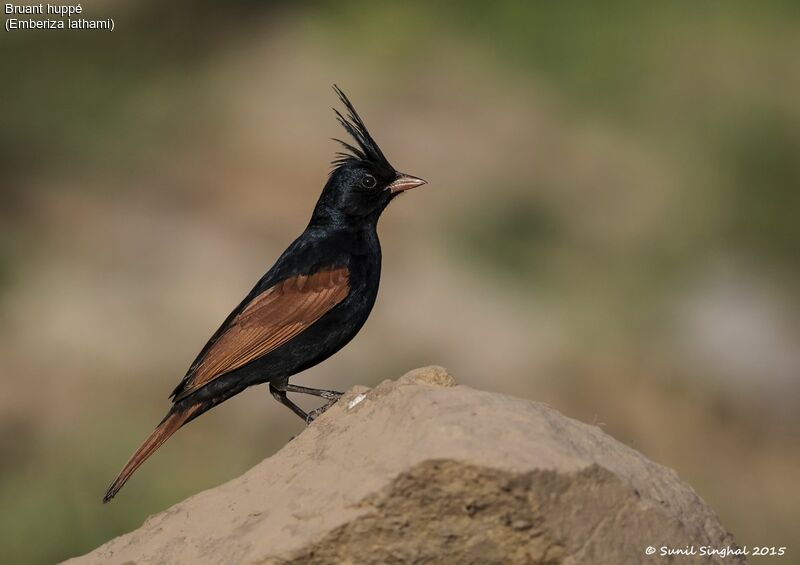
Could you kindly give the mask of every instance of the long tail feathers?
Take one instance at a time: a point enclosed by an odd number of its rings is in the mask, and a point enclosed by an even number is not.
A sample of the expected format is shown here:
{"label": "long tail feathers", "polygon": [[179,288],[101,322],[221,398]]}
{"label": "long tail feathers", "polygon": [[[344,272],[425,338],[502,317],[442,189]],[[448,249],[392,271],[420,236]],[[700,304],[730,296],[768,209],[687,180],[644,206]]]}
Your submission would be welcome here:
{"label": "long tail feathers", "polygon": [[151,455],[201,408],[202,404],[195,404],[185,408],[172,410],[131,457],[115,479],[108,488],[103,498],[104,503],[110,501],[145,460]]}

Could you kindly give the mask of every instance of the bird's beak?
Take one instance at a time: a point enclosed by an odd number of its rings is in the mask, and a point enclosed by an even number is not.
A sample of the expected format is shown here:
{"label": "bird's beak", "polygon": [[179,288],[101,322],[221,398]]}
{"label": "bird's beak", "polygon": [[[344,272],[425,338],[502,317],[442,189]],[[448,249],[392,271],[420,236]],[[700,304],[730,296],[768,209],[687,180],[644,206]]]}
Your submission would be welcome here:
{"label": "bird's beak", "polygon": [[388,188],[393,194],[398,193],[421,186],[427,184],[426,180],[402,173],[398,173],[397,177],[393,182],[388,185]]}

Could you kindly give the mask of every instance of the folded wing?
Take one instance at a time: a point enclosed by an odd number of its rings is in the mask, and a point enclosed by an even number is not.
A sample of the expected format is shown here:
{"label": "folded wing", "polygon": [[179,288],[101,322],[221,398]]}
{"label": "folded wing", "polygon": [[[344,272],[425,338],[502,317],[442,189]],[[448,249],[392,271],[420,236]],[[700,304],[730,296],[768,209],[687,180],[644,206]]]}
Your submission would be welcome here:
{"label": "folded wing", "polygon": [[238,314],[231,321],[205,353],[192,367],[175,397],[176,402],[206,385],[213,380],[273,351],[299,334],[346,298],[350,291],[348,270],[345,266],[285,279],[257,296]]}

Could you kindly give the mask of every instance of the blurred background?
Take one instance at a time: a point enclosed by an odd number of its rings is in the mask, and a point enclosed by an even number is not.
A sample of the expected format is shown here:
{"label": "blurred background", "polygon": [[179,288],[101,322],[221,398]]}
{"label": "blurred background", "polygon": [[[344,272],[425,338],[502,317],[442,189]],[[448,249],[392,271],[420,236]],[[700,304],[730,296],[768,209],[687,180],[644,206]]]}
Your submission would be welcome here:
{"label": "blurred background", "polygon": [[526,2],[296,3],[131,0],[124,3],[83,2],[85,18],[115,17],[115,32],[21,31],[0,34],[0,560],[4,563],[46,563],[81,554],[187,496],[239,475],[302,431],[302,423],[260,388],[248,390],[182,430],[141,469],[112,505],[99,503],[107,483],[168,409],[168,394],[211,333],[304,226],[338,148],[328,138],[343,136],[332,114],[334,81],[347,91],[395,167],[430,180],[429,185],[397,200],[380,221],[385,271],[377,305],[363,332],[336,357],[294,379],[299,384],[339,388],[379,382],[426,364],[445,365],[462,384],[546,402],[568,415],[594,425],[677,472],[715,509],[741,545],[791,546],[788,561],[799,562],[800,484],[800,14],[796,1],[583,4]]}

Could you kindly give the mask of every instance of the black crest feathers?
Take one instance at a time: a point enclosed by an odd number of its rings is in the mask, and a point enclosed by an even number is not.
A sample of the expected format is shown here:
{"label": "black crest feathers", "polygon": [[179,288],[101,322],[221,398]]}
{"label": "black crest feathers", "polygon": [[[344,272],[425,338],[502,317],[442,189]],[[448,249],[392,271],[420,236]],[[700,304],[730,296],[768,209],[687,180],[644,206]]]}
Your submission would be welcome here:
{"label": "black crest feathers", "polygon": [[339,122],[353,139],[356,145],[334,138],[334,140],[342,145],[348,152],[337,152],[337,157],[332,163],[335,167],[354,162],[365,161],[390,171],[393,169],[377,144],[368,131],[366,126],[358,114],[353,105],[342,90],[335,84],[334,90],[347,110],[347,116],[343,115],[339,110],[333,108]]}

